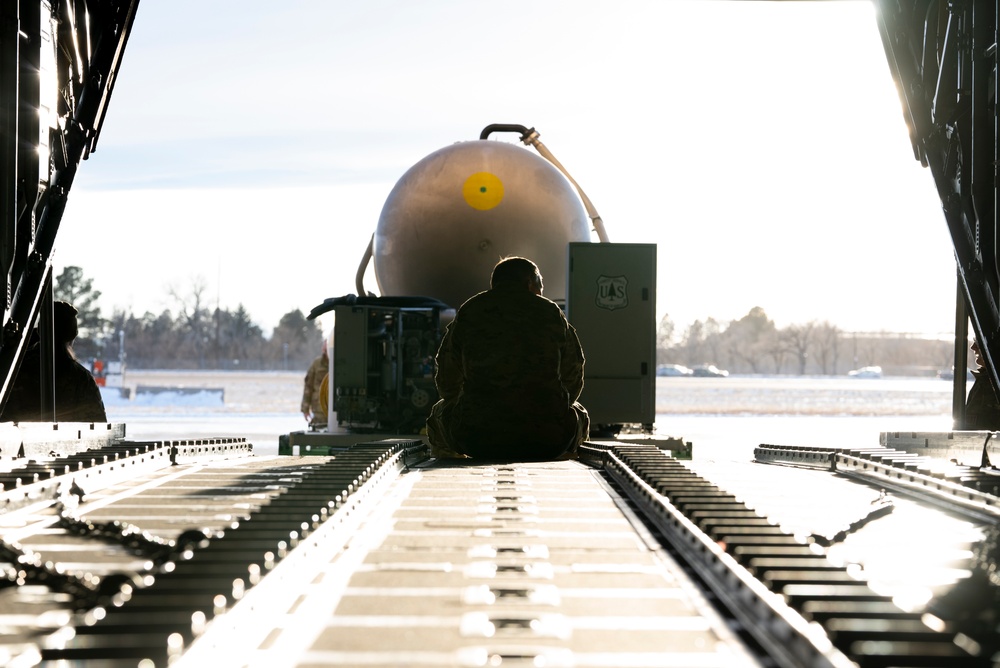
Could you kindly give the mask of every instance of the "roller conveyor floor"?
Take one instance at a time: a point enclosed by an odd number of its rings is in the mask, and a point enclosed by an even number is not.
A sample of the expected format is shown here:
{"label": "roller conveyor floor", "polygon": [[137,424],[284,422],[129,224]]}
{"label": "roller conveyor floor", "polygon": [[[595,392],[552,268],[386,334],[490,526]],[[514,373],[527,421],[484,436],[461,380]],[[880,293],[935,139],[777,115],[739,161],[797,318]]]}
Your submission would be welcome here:
{"label": "roller conveyor floor", "polygon": [[[431,459],[419,438],[359,442],[329,456],[255,457],[244,442],[194,442],[125,448],[131,455],[68,471],[59,455],[44,461],[7,462],[12,475],[42,469],[65,473],[3,491],[0,605],[0,663],[22,666],[399,666],[862,666],[991,666],[998,634],[958,615],[929,625],[920,607],[901,608],[874,565],[850,557],[858,518],[878,519],[894,509],[877,488],[825,471],[741,463],[681,462],[652,444],[588,442],[578,461],[539,463],[466,463]],[[910,502],[895,505],[899,519],[932,517]],[[970,550],[984,530],[970,525],[958,548]],[[855,533],[878,537],[880,523]]]}
{"label": "roller conveyor floor", "polygon": [[[593,469],[576,462],[507,465],[424,465],[409,470],[392,483],[375,509],[361,523],[345,551],[317,567],[317,575],[289,609],[276,612],[274,632],[247,647],[239,664],[277,666],[491,666],[759,666],[672,558],[668,557]],[[202,636],[185,658],[184,665],[204,665],[233,654],[227,633],[240,633],[241,625]]]}

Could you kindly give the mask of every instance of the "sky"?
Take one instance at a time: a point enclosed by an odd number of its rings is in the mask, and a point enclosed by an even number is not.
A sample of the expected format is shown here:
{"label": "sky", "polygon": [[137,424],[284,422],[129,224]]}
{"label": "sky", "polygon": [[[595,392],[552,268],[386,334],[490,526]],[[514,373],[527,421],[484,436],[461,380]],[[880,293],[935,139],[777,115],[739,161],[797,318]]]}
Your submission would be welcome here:
{"label": "sky", "polygon": [[[474,138],[491,122],[532,126],[593,202],[612,242],[657,244],[657,318],[668,315],[681,331],[694,320],[732,321],[761,306],[779,327],[825,320],[847,331],[878,331],[949,335],[954,326],[956,275],[953,249],[930,172],[915,161],[870,2],[754,2],[727,0],[510,0],[501,4],[450,0],[349,2],[340,0],[142,0],[96,151],[83,163],[70,195],[55,251],[54,270],[79,265],[102,293],[102,311],[162,312],[199,284],[209,305],[234,309],[241,303],[267,334],[289,310],[308,311],[327,298],[356,292],[355,275],[390,189],[408,168],[434,150]],[[370,265],[364,287],[379,292]]]}

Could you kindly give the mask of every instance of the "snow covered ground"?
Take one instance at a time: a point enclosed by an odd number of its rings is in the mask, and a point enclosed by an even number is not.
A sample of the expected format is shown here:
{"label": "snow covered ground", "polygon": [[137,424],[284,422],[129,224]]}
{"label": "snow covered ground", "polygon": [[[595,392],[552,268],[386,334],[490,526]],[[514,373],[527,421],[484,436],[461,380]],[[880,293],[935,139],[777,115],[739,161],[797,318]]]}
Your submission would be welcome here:
{"label": "snow covered ground", "polygon": [[[881,431],[950,431],[951,383],[942,380],[922,378],[857,379],[814,377],[746,377],[720,378],[657,378],[656,432],[693,442],[695,459],[707,457],[745,462],[760,443],[812,445],[856,444],[876,445]],[[125,422],[128,439],[170,439],[229,436],[246,437],[262,455],[276,453],[279,435],[308,428],[299,408],[305,371],[280,372],[128,371],[123,385],[132,393],[128,400],[112,388],[105,388],[105,402],[110,422]],[[139,386],[176,389],[136,395]]]}

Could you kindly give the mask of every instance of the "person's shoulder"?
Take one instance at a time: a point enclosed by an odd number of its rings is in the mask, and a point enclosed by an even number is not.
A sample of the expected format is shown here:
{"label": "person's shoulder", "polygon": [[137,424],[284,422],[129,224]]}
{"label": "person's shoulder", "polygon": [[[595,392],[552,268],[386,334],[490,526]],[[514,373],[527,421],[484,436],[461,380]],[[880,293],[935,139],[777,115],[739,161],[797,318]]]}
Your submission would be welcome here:
{"label": "person's shoulder", "polygon": [[494,301],[497,298],[493,291],[489,290],[480,292],[465,300],[456,312],[456,319],[474,312]]}
{"label": "person's shoulder", "polygon": [[543,311],[555,317],[565,318],[565,314],[559,304],[548,298],[543,295],[536,295],[533,293],[529,293],[532,299],[532,303],[538,310]]}
{"label": "person's shoulder", "polygon": [[529,293],[535,300],[545,304],[547,308],[557,309],[561,312],[561,307],[554,301],[543,295],[537,295],[533,293]]}
{"label": "person's shoulder", "polygon": [[93,374],[89,369],[77,360],[73,359],[67,365],[67,369],[76,377],[80,379],[86,379],[93,380]]}
{"label": "person's shoulder", "polygon": [[458,309],[460,311],[468,306],[474,306],[475,304],[495,298],[495,291],[491,290],[486,290],[477,293],[466,299]]}

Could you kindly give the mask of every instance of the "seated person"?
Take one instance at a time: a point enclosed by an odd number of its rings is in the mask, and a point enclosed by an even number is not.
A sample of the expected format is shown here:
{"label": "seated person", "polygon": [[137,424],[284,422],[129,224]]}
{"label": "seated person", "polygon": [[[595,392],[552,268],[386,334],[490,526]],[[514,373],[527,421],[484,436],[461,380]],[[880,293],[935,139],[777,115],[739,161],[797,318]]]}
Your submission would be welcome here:
{"label": "seated person", "polygon": [[508,257],[495,265],[489,290],[475,295],[463,304],[444,334],[437,354],[435,381],[440,399],[433,407],[427,422],[428,436],[434,457],[463,456],[484,459],[513,460],[546,460],[572,456],[589,433],[589,414],[578,401],[584,382],[584,355],[578,336],[558,305],[542,296],[542,277],[535,263],[521,257]]}
{"label": "seated person", "polygon": [[[107,418],[100,390],[91,373],[76,360],[72,345],[78,333],[77,309],[66,302],[56,301],[53,306],[54,359],[53,363],[56,417],[57,422],[106,422]],[[0,421],[51,421],[52,415],[42,416],[41,383],[41,346],[36,342],[26,351],[2,414]]]}

